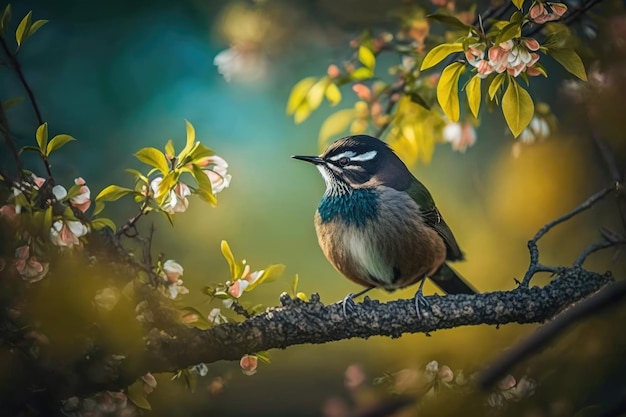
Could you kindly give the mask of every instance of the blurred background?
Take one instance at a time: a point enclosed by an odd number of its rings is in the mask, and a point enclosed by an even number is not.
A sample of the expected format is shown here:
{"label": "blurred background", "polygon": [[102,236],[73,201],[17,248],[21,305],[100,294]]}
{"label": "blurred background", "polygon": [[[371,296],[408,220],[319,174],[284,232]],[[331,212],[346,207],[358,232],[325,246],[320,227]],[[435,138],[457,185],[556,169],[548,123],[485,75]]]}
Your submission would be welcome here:
{"label": "blurred background", "polygon": [[[245,2],[220,0],[136,1],[21,0],[13,3],[14,20],[33,9],[33,18],[51,20],[20,50],[20,60],[52,134],[67,133],[79,139],[51,158],[59,182],[69,185],[76,176],[83,176],[94,194],[111,183],[132,187],[132,179],[123,169],[141,167],[132,154],[146,145],[162,148],[170,137],[181,148],[185,137],[185,118],[195,126],[197,138],[228,161],[233,183],[220,194],[216,209],[192,198],[189,211],[175,217],[175,228],[160,219],[147,217],[145,226],[154,220],[157,230],[153,248],[184,265],[188,303],[207,313],[220,303],[209,304],[199,291],[204,285],[229,280],[227,265],[219,251],[221,239],[228,241],[237,259],[245,258],[254,270],[276,262],[288,266],[283,279],[257,288],[247,299],[275,306],[281,292],[288,291],[294,274],[300,274],[299,290],[309,294],[319,292],[324,303],[332,303],[359,289],[332,268],[319,250],[313,227],[313,214],[325,188],[315,169],[289,158],[294,154],[318,154],[317,137],[322,120],[334,110],[325,105],[299,126],[284,113],[291,86],[306,76],[325,74],[328,65],[346,59],[351,52],[347,43],[368,27],[390,27],[393,21],[389,12],[403,1],[388,2],[341,0]],[[465,253],[467,261],[453,265],[481,291],[511,290],[529,265],[526,243],[543,224],[574,207],[607,183],[609,176],[589,137],[583,136],[586,110],[572,107],[572,100],[562,93],[563,69],[548,67],[553,77],[533,83],[532,96],[550,104],[560,122],[560,133],[513,154],[514,139],[507,133],[500,112],[487,113],[477,131],[477,144],[464,153],[454,152],[448,144],[438,146],[431,164],[411,166],[413,173],[427,185]],[[345,397],[344,372],[350,364],[360,364],[370,378],[410,367],[423,368],[431,359],[471,374],[537,327],[513,324],[501,327],[479,326],[388,339],[352,340],[317,346],[295,346],[283,351],[272,351],[272,365],[261,365],[256,376],[243,376],[236,363],[213,363],[193,396],[165,376],[157,377],[161,386],[149,397],[157,416],[319,416],[328,398]],[[622,309],[578,327],[545,352],[515,369],[517,378],[527,373],[539,379],[549,366],[552,378],[539,387],[537,396],[547,408],[554,399],[567,412],[595,402],[598,387],[623,387],[619,377],[625,366],[616,355],[624,346],[624,336],[617,336],[614,325],[625,317]],[[614,202],[610,199],[556,229],[540,241],[542,261],[550,265],[569,265],[588,244],[599,239],[599,227],[620,228]],[[20,146],[32,145],[37,123],[26,101],[8,112]],[[623,121],[608,117],[602,106],[614,110],[616,102],[601,101],[597,107],[610,145],[623,154]],[[609,251],[590,258],[588,268],[625,275],[624,261]],[[132,201],[107,205],[110,215],[119,225],[136,212]],[[2,99],[24,94],[16,81],[3,68]],[[416,287],[390,294],[375,290],[369,296],[383,300],[413,297]],[[227,383],[218,395],[211,394],[210,381],[220,375]],[[226,50],[219,67],[213,64],[216,56]],[[546,284],[550,277],[538,276],[533,283]],[[344,89],[346,107],[351,106],[349,90]],[[427,283],[427,295],[437,290]]]}

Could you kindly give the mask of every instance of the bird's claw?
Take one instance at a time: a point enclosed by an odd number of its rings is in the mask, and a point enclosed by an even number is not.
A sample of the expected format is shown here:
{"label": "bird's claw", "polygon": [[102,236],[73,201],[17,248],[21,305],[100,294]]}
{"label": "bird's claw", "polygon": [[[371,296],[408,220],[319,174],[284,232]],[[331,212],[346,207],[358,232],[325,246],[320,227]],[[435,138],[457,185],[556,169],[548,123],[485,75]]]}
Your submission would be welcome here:
{"label": "bird's claw", "polygon": [[345,319],[346,317],[347,319],[347,314],[349,311],[351,314],[354,310],[356,305],[354,301],[354,293],[349,293],[342,301],[342,311]]}
{"label": "bird's claw", "polygon": [[423,280],[420,285],[418,290],[414,297],[415,307],[416,314],[418,319],[421,319],[421,308],[430,308],[430,304],[429,301],[425,298],[423,294],[423,290],[424,280]]}

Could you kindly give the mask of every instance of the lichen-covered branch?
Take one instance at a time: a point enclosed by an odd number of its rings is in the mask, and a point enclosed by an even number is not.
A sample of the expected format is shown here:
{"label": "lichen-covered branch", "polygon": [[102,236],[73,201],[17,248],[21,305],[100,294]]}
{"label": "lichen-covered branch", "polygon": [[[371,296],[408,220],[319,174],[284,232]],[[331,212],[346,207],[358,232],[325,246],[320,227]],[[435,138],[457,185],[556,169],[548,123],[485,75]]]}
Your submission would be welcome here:
{"label": "lichen-covered branch", "polygon": [[385,303],[365,298],[347,318],[343,316],[341,303],[326,305],[321,302],[319,295],[313,294],[308,303],[284,294],[280,297],[281,305],[239,323],[223,324],[204,331],[182,325],[165,330],[154,328],[148,333],[144,351],[120,361],[118,367],[107,363],[109,380],[105,372],[90,372],[89,375],[98,375],[98,381],[82,380],[72,390],[73,395],[87,394],[103,389],[122,388],[144,373],[173,371],[199,363],[210,363],[222,360],[238,360],[243,354],[272,349],[282,349],[299,344],[318,344],[354,338],[368,338],[374,336],[398,337],[406,333],[430,332],[462,326],[483,324],[498,325],[513,323],[541,323],[551,318],[561,310],[597,291],[612,281],[610,274],[599,274],[576,267],[565,268],[548,286],[527,288],[522,287],[509,291],[501,291],[472,295],[429,296],[430,309],[423,311],[421,320],[417,319],[412,298]]}

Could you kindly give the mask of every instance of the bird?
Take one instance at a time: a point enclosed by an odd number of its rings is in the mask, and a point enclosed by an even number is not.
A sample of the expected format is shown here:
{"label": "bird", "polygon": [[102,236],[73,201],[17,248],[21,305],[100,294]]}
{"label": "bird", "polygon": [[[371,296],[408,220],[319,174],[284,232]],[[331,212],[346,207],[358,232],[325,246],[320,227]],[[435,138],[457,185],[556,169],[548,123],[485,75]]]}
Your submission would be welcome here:
{"label": "bird", "polygon": [[415,297],[415,309],[419,319],[421,306],[429,306],[423,294],[424,279],[428,277],[447,294],[476,294],[474,287],[456,273],[447,263],[465,259],[453,234],[437,208],[430,192],[411,172],[391,148],[384,141],[368,135],[351,135],[335,141],[319,156],[292,155],[292,158],[314,164],[325,181],[326,189],[315,213],[314,223],[319,245],[326,258],[344,277],[366,288],[357,294],[349,293],[343,301],[344,316],[354,303],[353,299],[375,288],[393,291],[421,282]]}

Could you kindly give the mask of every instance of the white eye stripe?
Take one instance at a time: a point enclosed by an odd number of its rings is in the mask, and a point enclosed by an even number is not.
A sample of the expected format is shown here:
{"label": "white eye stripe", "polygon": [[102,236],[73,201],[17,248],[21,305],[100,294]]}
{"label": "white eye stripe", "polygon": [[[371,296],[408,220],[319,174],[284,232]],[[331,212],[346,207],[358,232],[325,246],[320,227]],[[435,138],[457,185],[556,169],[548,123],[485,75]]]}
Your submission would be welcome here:
{"label": "white eye stripe", "polygon": [[351,157],[352,162],[353,161],[367,161],[371,160],[377,155],[377,151],[373,150],[362,154]]}
{"label": "white eye stripe", "polygon": [[347,151],[334,156],[333,156],[329,158],[331,161],[337,161],[345,157],[349,158],[353,158],[356,154],[355,152],[351,151]]}
{"label": "white eye stripe", "polygon": [[373,150],[372,151],[366,152],[362,154],[357,155],[354,151],[347,151],[331,157],[329,159],[332,161],[337,161],[343,158],[349,158],[350,160],[359,162],[362,161],[368,161],[373,159],[377,155],[377,151]]}

